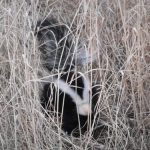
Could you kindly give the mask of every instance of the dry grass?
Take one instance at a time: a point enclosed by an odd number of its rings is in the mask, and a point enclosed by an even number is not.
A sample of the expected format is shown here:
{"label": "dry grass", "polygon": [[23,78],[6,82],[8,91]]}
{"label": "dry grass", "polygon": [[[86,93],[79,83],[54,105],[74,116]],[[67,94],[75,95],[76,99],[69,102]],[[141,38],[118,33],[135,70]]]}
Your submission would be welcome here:
{"label": "dry grass", "polygon": [[[91,149],[95,150],[104,149],[115,149],[120,150],[133,149],[150,150],[150,4],[149,0],[106,0],[75,0],[71,1],[67,0],[39,0],[35,1],[31,0],[1,0],[0,3],[0,150],[21,149],[25,150],[32,149],[38,150],[73,149]],[[95,138],[87,134],[80,138],[68,137],[56,131],[57,125],[53,118],[46,119],[41,111],[39,99],[40,85],[40,78],[38,74],[44,70],[40,65],[39,53],[34,35],[34,28],[39,17],[53,16],[67,24],[68,22],[76,26],[78,30],[76,36],[87,40],[87,50],[91,53],[97,53],[97,60],[93,63],[89,63],[87,67],[82,69],[83,72],[88,72],[92,80],[100,82],[102,88],[98,105],[97,113],[99,117],[95,122],[102,123],[108,126],[108,131],[102,134],[98,131]]]}

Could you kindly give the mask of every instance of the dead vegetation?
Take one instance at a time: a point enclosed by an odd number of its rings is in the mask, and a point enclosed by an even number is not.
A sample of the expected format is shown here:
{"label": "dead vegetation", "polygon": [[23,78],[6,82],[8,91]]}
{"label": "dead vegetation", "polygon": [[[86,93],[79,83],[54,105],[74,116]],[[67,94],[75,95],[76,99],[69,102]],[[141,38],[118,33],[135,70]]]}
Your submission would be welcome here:
{"label": "dead vegetation", "polygon": [[[95,150],[104,149],[119,149],[117,150],[136,149],[146,150],[150,149],[150,57],[150,4],[149,0],[119,0],[75,0],[71,1],[67,0],[61,0],[57,1],[53,0],[39,0],[35,1],[31,0],[1,0],[0,3],[0,149],[4,150],[17,149],[41,149],[45,150],[54,149],[91,149]],[[97,129],[93,136],[89,132],[80,138],[70,137],[63,134],[56,123],[54,118],[47,119],[43,114],[40,107],[39,95],[40,91],[40,78],[39,74],[44,70],[40,65],[39,52],[36,43],[36,39],[34,35],[35,26],[39,18],[43,18],[48,16],[52,16],[65,23],[75,27],[77,31],[75,37],[85,39],[87,49],[91,54],[96,53],[96,61],[89,63],[86,68],[82,68],[82,72],[88,73],[93,82],[100,82],[102,88],[98,105],[97,113],[98,117],[94,122],[98,124],[103,124],[107,126],[107,130],[103,131]]]}

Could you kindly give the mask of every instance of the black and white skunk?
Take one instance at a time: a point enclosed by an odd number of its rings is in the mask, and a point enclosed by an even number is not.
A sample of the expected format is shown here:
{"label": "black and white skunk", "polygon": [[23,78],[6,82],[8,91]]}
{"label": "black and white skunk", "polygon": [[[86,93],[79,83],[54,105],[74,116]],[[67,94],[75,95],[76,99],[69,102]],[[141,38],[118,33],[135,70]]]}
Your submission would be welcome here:
{"label": "black and white skunk", "polygon": [[81,65],[86,62],[87,56],[86,51],[82,50],[84,49],[77,50],[80,46],[75,47],[75,39],[71,30],[67,26],[63,24],[59,24],[58,22],[53,19],[43,21],[39,21],[37,25],[36,34],[38,40],[39,46],[41,53],[41,58],[43,66],[47,68],[50,72],[54,69],[61,70],[61,74],[55,77],[53,82],[47,83],[44,86],[41,96],[41,103],[43,107],[46,111],[59,113],[59,116],[62,116],[62,129],[70,135],[74,130],[80,131],[79,130],[83,133],[87,130],[88,122],[89,118],[92,122],[94,115],[94,110],[99,96],[98,88],[95,86],[91,88],[89,80],[85,75],[80,72],[73,71],[74,65]]}

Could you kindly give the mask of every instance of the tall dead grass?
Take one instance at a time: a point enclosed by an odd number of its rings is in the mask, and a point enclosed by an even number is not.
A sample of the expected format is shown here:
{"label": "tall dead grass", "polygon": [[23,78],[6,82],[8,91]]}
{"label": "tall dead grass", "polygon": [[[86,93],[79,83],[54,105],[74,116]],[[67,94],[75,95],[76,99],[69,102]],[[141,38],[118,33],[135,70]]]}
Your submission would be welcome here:
{"label": "tall dead grass", "polygon": [[[63,0],[58,1],[46,0],[39,0],[35,1],[29,0],[1,0],[0,3],[0,149],[34,149],[38,150],[55,149],[119,149],[139,149],[143,150],[150,149],[150,4],[149,0],[119,0],[75,0],[71,1]],[[101,89],[97,112],[98,117],[95,121],[98,125],[102,124],[107,126],[107,130],[103,131],[96,129],[95,135],[87,134],[79,138],[71,137],[61,134],[61,130],[57,131],[57,125],[54,118],[45,118],[41,110],[39,96],[41,85],[41,72],[45,72],[40,64],[39,53],[34,35],[34,30],[38,19],[43,17],[52,16],[65,23],[73,25],[77,29],[76,36],[87,40],[87,49],[91,54],[96,53],[97,57],[95,61],[90,63],[84,68],[82,68],[82,72],[88,73],[92,82],[100,82]],[[42,77],[51,75],[46,72]]]}

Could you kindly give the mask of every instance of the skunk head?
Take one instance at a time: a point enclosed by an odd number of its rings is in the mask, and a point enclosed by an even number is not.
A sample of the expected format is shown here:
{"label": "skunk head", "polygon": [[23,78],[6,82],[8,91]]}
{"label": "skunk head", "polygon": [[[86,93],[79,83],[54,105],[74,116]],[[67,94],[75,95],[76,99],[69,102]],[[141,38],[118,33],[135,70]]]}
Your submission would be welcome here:
{"label": "skunk head", "polygon": [[55,81],[55,87],[57,88],[66,94],[69,95],[71,101],[76,104],[77,112],[77,113],[81,115],[86,116],[91,113],[90,98],[90,87],[89,80],[81,73],[80,72],[76,73],[72,72],[66,73],[61,75],[59,79]]}

